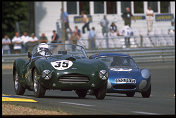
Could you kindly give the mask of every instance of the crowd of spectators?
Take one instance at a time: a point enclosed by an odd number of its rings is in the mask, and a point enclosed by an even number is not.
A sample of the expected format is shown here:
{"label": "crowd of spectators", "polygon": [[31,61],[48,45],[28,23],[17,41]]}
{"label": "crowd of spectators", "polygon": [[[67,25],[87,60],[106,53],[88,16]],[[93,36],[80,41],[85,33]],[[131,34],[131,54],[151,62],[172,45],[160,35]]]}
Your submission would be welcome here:
{"label": "crowd of spectators", "polygon": [[[27,51],[31,51],[32,48],[39,43],[47,43],[49,42],[47,37],[44,32],[41,35],[38,39],[33,32],[30,37],[27,33],[28,32],[24,32],[22,36],[20,36],[19,32],[16,32],[14,37],[13,37],[11,41],[10,39],[6,34],[2,40],[2,54],[9,54],[13,53],[17,54],[22,53],[26,53]],[[128,49],[130,46],[130,37],[134,34],[133,30],[131,26],[131,20],[137,21],[131,12],[129,7],[127,7],[126,10],[121,16],[124,21],[124,26],[123,28],[119,30],[117,25],[113,22],[110,23],[106,15],[103,16],[99,23],[102,29],[102,36],[105,37],[109,37],[123,36],[125,40],[125,45]],[[60,19],[61,21],[63,16],[66,36],[65,34],[65,39],[70,41],[71,44],[77,44],[78,41],[81,37],[81,30],[76,25],[73,31],[70,27],[68,13],[62,9],[61,10]],[[81,14],[84,25],[82,27],[82,32],[83,34],[87,33],[89,45],[89,49],[96,49],[96,34],[95,27],[89,28],[90,21],[89,20],[86,14],[82,11]],[[147,29],[148,33],[152,32],[153,28],[153,21],[154,13],[150,6],[149,6],[146,12]],[[51,43],[62,43],[62,41],[61,37],[57,34],[55,30],[53,30],[53,34],[51,38]],[[175,32],[175,20],[173,20],[172,22],[171,20],[171,25],[168,30],[168,34]],[[69,29],[71,35],[69,38],[67,29]],[[61,14],[64,13],[64,16]],[[87,32],[84,30],[87,29]]]}

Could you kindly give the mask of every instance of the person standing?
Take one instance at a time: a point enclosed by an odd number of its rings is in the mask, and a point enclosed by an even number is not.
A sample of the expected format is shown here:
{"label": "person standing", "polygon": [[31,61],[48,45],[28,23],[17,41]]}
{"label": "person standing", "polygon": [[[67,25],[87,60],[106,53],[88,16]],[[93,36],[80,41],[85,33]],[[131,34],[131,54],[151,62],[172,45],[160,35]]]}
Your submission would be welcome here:
{"label": "person standing", "polygon": [[151,32],[152,32],[153,22],[154,13],[150,6],[149,6],[147,11],[146,12],[147,28],[148,34]]}
{"label": "person standing", "polygon": [[89,26],[89,22],[90,23],[88,18],[86,14],[82,11],[81,14],[83,16],[83,20],[84,24],[82,28],[82,32],[85,33],[85,28],[87,28],[88,32],[90,30]]}
{"label": "person standing", "polygon": [[72,50],[75,50],[76,46],[73,46],[76,45],[77,45],[77,43],[81,36],[81,32],[79,28],[78,30],[78,26],[75,26],[75,29],[71,37],[71,44],[74,44],[72,47]]}
{"label": "person standing", "polygon": [[[57,31],[53,30],[53,34],[51,38],[51,43],[57,43],[59,39],[59,37],[56,32]],[[58,42],[61,43],[61,41]]]}
{"label": "person standing", "polygon": [[100,22],[100,24],[102,28],[102,33],[104,37],[104,34],[108,35],[107,34],[109,29],[108,28],[109,21],[108,20],[106,16],[105,14],[103,18]]}
{"label": "person standing", "polygon": [[[70,31],[71,33],[72,31],[69,25],[69,19],[68,12],[65,11],[64,14],[64,20],[65,30],[69,29]],[[62,15],[63,9],[61,8],[60,20],[62,20]]]}
{"label": "person standing", "polygon": [[25,33],[24,31],[23,36],[21,36],[21,40],[23,41],[23,52],[26,53],[28,48],[28,45],[27,44],[29,40],[29,36],[28,36],[26,31]]}
{"label": "person standing", "polygon": [[23,41],[22,41],[21,37],[20,37],[18,32],[16,32],[16,33],[12,40],[12,44],[14,44],[13,48],[16,54],[18,53],[18,55],[21,51],[22,53],[22,45]]}
{"label": "person standing", "polygon": [[2,40],[2,54],[10,54],[11,53],[10,48],[11,41],[7,35],[6,34]]}
{"label": "person standing", "polygon": [[31,35],[31,37],[29,37],[29,39],[27,43],[26,42],[27,50],[28,51],[32,51],[33,47],[38,44],[38,39],[33,32]]}
{"label": "person standing", "polygon": [[39,43],[47,43],[48,41],[47,37],[46,37],[45,33],[42,33],[41,37],[39,39]]}
{"label": "person standing", "polygon": [[127,11],[122,14],[122,18],[124,21],[124,25],[126,26],[127,24],[130,28],[131,26],[131,20],[132,18],[135,22],[136,21],[131,12],[129,7],[127,7],[126,10]]}
{"label": "person standing", "polygon": [[69,31],[72,32],[72,30],[69,25],[69,21],[68,12],[65,11],[65,13],[61,7],[61,11],[60,18],[62,21],[62,15],[63,17],[62,12],[64,12],[64,19],[65,33],[65,39],[68,40],[68,36],[67,29],[71,30]]}
{"label": "person standing", "polygon": [[95,40],[96,36],[95,29],[93,26],[92,28],[89,32],[88,37],[90,43],[88,44],[91,46],[88,46],[92,49],[95,49],[96,47]]}
{"label": "person standing", "polygon": [[133,32],[131,28],[127,25],[123,27],[125,28],[122,29],[122,35],[124,36],[125,40],[125,44],[126,48],[130,48],[130,39],[133,34]]}
{"label": "person standing", "polygon": [[75,26],[75,29],[73,33],[71,38],[71,42],[72,44],[76,44],[77,46],[77,41],[79,40],[81,36],[81,32],[79,28],[78,30],[78,26]]}

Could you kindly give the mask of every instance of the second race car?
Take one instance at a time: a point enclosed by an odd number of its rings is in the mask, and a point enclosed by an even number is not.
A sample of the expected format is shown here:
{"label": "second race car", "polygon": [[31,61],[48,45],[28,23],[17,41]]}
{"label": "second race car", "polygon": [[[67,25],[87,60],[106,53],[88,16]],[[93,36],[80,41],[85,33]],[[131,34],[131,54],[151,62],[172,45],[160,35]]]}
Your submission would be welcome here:
{"label": "second race car", "polygon": [[151,74],[149,70],[144,68],[142,69],[139,68],[135,62],[132,57],[126,54],[112,53],[98,53],[100,54],[95,54],[89,57],[92,59],[97,59],[101,60],[107,64],[109,68],[109,76],[108,81],[107,92],[112,93],[123,93],[127,95],[129,97],[133,97],[135,94],[135,92],[140,92],[144,98],[146,98],[150,97],[151,91]]}

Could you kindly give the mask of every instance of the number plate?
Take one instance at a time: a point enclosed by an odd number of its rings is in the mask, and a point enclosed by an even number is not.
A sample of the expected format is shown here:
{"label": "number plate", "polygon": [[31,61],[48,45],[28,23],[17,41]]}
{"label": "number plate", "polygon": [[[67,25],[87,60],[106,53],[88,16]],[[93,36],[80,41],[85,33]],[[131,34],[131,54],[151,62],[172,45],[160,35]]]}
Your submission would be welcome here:
{"label": "number plate", "polygon": [[64,70],[70,68],[73,64],[73,62],[68,60],[61,60],[59,61],[51,62],[51,65],[57,70]]}
{"label": "number plate", "polygon": [[136,83],[136,80],[134,79],[124,78],[120,78],[122,79],[115,79],[115,82],[118,83]]}

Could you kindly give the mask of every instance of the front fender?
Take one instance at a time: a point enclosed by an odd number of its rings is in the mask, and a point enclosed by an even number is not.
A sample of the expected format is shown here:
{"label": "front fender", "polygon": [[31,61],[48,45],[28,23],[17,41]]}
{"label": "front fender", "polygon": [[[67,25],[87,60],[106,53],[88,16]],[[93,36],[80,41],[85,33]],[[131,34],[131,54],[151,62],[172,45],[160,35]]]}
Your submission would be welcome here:
{"label": "front fender", "polygon": [[19,76],[20,76],[24,73],[23,72],[25,69],[28,62],[28,61],[21,58],[19,58],[15,60],[13,64],[13,74],[16,67],[16,71],[17,71]]}
{"label": "front fender", "polygon": [[141,72],[140,70],[142,79],[141,82],[139,84],[139,89],[143,91],[147,90],[150,86],[151,84],[151,73],[148,69],[144,68],[145,69],[141,69]]}
{"label": "front fender", "polygon": [[44,69],[45,71],[45,69],[48,70],[52,71],[54,69],[51,65],[49,61],[48,63],[48,61],[43,59],[38,59],[40,60],[36,60],[35,63],[35,67],[37,70],[38,75],[41,75]]}

